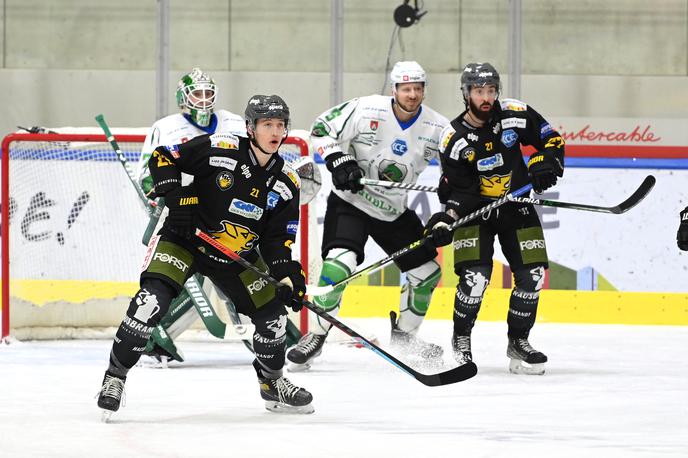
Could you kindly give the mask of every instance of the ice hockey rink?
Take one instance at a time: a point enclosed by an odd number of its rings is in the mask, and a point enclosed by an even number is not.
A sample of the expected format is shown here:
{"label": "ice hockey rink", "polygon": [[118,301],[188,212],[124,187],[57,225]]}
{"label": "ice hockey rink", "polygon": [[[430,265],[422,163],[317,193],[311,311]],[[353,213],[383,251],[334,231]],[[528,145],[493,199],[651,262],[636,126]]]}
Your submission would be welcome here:
{"label": "ice hockey rink", "polygon": [[[104,425],[95,401],[109,352],[110,341],[41,341],[14,343],[0,347],[0,457],[140,456],[181,457],[235,456],[240,457],[433,457],[445,456],[490,457],[688,457],[688,366],[685,359],[688,331],[685,326],[644,326],[537,324],[530,338],[533,345],[550,356],[545,376],[509,375],[504,323],[478,322],[473,335],[474,356],[480,372],[474,379],[443,387],[427,388],[367,349],[329,342],[311,372],[287,375],[314,394],[314,415],[279,415],[264,410],[248,351],[239,343],[182,341],[187,363],[166,368],[138,367],[131,371],[126,386],[126,405]],[[450,321],[426,320],[420,335],[449,347]],[[360,328],[375,332],[384,347],[387,343],[388,324],[382,318],[354,321]]]}

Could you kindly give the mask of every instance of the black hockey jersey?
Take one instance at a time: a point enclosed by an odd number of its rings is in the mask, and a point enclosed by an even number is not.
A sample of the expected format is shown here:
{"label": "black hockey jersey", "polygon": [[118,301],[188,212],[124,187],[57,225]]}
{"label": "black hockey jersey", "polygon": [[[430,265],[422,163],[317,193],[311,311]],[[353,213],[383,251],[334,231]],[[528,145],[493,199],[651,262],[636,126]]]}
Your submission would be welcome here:
{"label": "black hockey jersey", "polygon": [[265,166],[261,167],[250,148],[248,139],[230,134],[211,134],[200,136],[180,145],[157,147],[148,162],[154,180],[156,193],[160,196],[181,185],[181,172],[194,176],[192,184],[198,198],[198,215],[207,232],[225,246],[244,257],[259,247],[260,253],[269,266],[291,259],[291,246],[295,240],[299,222],[299,201],[300,179],[294,170],[290,168],[278,154],[274,154]]}
{"label": "black hockey jersey", "polygon": [[444,196],[440,192],[440,199],[451,208],[453,202],[459,203],[466,200],[468,196],[480,196],[490,198],[497,198],[506,194],[512,189],[518,189],[530,182],[527,167],[522,156],[521,145],[532,145],[539,152],[553,155],[563,166],[564,150],[564,141],[558,132],[536,111],[522,102],[514,99],[497,100],[492,117],[483,127],[476,129],[464,120],[465,112],[454,119],[442,133],[440,147],[440,156],[442,168],[442,179],[440,188],[445,188]]}

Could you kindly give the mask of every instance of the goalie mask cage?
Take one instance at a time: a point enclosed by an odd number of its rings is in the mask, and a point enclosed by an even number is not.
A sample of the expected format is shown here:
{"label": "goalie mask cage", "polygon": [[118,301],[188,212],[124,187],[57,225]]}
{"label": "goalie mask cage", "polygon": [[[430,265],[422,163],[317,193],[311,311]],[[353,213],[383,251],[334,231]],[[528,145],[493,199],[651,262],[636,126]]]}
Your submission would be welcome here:
{"label": "goalie mask cage", "polygon": [[[139,270],[146,248],[140,241],[149,219],[138,196],[105,136],[91,128],[73,129],[69,132],[88,130],[89,133],[9,134],[3,139],[1,164],[2,196],[1,204],[2,274],[2,320],[0,340],[11,334],[19,339],[90,337],[111,337],[124,315],[130,299],[138,287]],[[302,260],[307,275],[317,279],[320,257],[314,201],[301,207],[301,224],[294,249],[295,257]],[[145,129],[115,129],[115,137],[128,160],[128,168],[137,169]],[[309,153],[309,145],[303,137],[289,136],[279,152],[289,162]],[[308,318],[305,308],[297,318],[302,333],[308,330]],[[214,304],[216,312],[229,323],[223,304]]]}

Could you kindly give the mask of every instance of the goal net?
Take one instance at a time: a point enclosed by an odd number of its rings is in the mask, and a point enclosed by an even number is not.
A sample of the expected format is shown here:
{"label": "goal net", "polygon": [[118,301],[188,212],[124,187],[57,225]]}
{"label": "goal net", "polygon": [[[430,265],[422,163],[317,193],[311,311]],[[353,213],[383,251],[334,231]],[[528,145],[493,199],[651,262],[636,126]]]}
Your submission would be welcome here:
{"label": "goal net", "polygon": [[[111,337],[123,317],[130,299],[138,288],[139,269],[145,254],[142,236],[148,223],[147,213],[114,152],[102,133],[93,128],[65,128],[49,134],[14,133],[6,136],[2,143],[2,318],[0,339],[10,335],[18,339]],[[308,275],[315,281],[319,272],[319,242],[314,201],[302,207],[301,224],[294,249],[295,257],[304,260]],[[147,129],[112,129],[130,167],[135,170]],[[287,161],[310,153],[305,135],[298,137],[291,134],[280,151]],[[291,317],[304,333],[307,329],[307,314]],[[224,305],[214,304],[216,313],[226,322],[230,323]]]}

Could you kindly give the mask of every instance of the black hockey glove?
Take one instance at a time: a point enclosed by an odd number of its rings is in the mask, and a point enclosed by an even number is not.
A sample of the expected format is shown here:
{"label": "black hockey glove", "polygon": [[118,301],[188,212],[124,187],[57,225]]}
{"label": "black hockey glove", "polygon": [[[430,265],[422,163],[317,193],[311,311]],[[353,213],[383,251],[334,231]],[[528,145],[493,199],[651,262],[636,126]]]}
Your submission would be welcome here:
{"label": "black hockey glove", "polygon": [[326,165],[332,176],[332,181],[335,188],[343,191],[348,190],[354,193],[360,192],[363,188],[359,181],[363,176],[363,172],[356,160],[352,155],[340,153],[335,153],[327,157]]}
{"label": "black hockey glove", "polygon": [[197,223],[197,218],[198,198],[193,190],[190,186],[182,186],[169,191],[165,196],[165,203],[169,210],[169,213],[165,221],[165,225],[173,232],[182,237],[189,239],[194,236]]}
{"label": "black hockey glove", "polygon": [[295,261],[290,261],[280,264],[271,270],[272,275],[276,278],[281,278],[280,282],[284,284],[276,289],[276,297],[287,305],[291,307],[293,311],[297,312],[301,310],[305,300],[306,288],[305,275],[299,262]]}
{"label": "black hockey glove", "polygon": [[426,243],[430,243],[433,247],[440,247],[451,244],[453,239],[453,233],[448,226],[455,222],[454,218],[449,215],[445,212],[439,212],[432,215],[425,227],[424,235],[430,235]]}
{"label": "black hockey glove", "polygon": [[557,177],[563,176],[563,167],[560,161],[554,155],[541,152],[537,152],[531,156],[528,162],[528,171],[530,176],[534,191],[539,194],[553,186],[557,183]]}
{"label": "black hockey glove", "polygon": [[688,251],[688,206],[682,211],[680,213],[680,225],[677,234],[677,244],[680,249],[684,251]]}

